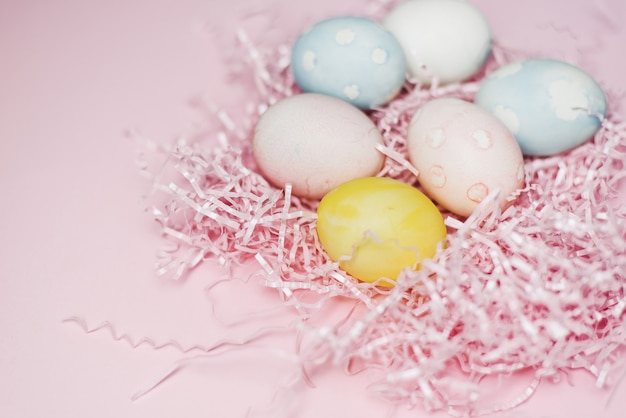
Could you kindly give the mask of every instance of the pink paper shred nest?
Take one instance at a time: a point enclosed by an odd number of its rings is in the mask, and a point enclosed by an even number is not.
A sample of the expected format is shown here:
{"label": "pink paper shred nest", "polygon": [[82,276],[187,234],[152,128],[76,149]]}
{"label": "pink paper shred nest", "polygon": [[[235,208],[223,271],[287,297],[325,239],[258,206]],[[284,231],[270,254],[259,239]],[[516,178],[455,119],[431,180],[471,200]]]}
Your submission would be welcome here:
{"label": "pink paper shred nest", "polygon": [[[269,185],[256,171],[251,155],[251,137],[258,114],[280,98],[298,93],[289,70],[289,47],[254,44],[241,31],[238,38],[246,60],[238,64],[244,71],[234,75],[232,79],[253,77],[258,93],[252,102],[242,105],[243,121],[235,123],[219,109],[213,116],[222,123],[213,146],[202,140],[181,142],[166,150],[167,162],[155,177],[154,186],[167,194],[167,203],[154,207],[154,215],[166,237],[177,245],[161,253],[158,274],[178,279],[207,258],[215,259],[227,268],[244,263],[258,263],[258,284],[277,289],[283,301],[305,320],[335,298],[352,300],[363,309],[348,312],[343,321],[299,329],[315,338],[298,352],[302,363],[311,367],[329,362],[352,372],[364,369],[380,369],[382,378],[371,390],[380,396],[409,405],[420,403],[428,410],[446,410],[452,415],[479,415],[514,407],[529,397],[542,379],[556,380],[569,370],[583,368],[595,377],[598,388],[617,383],[626,339],[626,212],[616,200],[621,182],[626,175],[626,125],[610,114],[592,140],[561,156],[526,159],[526,186],[514,204],[501,214],[491,203],[496,196],[492,193],[467,220],[443,212],[449,231],[447,246],[433,259],[423,262],[421,271],[405,271],[391,291],[354,281],[329,260],[319,246],[315,232],[315,202],[299,199]],[[380,174],[415,184],[415,174],[405,158],[405,137],[409,120],[419,106],[434,97],[455,97],[471,100],[482,77],[514,57],[497,45],[484,71],[473,80],[448,86],[422,87],[407,83],[401,95],[385,107],[368,112],[384,136],[385,145],[381,150],[389,157]],[[484,376],[506,376],[531,368],[536,378],[516,400],[481,407],[478,384]],[[179,177],[162,174],[172,167]],[[304,302],[313,295],[319,303]]]}

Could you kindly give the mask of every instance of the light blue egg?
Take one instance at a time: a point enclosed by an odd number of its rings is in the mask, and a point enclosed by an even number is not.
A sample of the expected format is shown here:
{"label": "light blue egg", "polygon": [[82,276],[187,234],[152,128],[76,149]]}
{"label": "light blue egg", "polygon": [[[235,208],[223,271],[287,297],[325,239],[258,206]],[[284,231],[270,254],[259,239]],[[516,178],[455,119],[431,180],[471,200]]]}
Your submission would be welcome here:
{"label": "light blue egg", "polygon": [[291,66],[296,82],[303,91],[324,94],[344,100],[362,109],[369,109],[382,105],[396,96],[404,83],[406,71],[406,62],[402,48],[396,38],[376,21],[362,17],[335,17],[318,22],[298,37],[292,49]]}
{"label": "light blue egg", "polygon": [[491,112],[509,128],[516,138],[524,154],[530,156],[546,156],[555,155],[574,148],[590,139],[598,130],[606,113],[607,99],[602,89],[592,77],[579,68],[564,62],[550,59],[530,59],[507,64],[496,70],[483,80],[475,97],[475,103]]}

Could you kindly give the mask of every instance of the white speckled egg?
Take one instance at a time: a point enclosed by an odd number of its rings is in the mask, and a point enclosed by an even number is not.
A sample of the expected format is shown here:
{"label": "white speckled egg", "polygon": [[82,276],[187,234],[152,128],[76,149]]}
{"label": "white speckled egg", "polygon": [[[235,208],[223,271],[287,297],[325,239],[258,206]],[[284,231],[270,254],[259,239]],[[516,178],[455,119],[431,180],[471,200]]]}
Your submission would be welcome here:
{"label": "white speckled egg", "polygon": [[346,101],[362,109],[376,108],[394,98],[402,87],[406,73],[406,62],[402,48],[393,35],[375,21],[367,18],[346,16],[330,18],[317,23],[298,37],[292,48],[291,65],[296,82],[303,91],[329,95]]}
{"label": "white speckled egg", "polygon": [[488,110],[503,122],[515,136],[524,154],[531,156],[546,156],[558,154],[576,147],[591,138],[600,127],[601,119],[606,115],[607,102],[604,92],[594,79],[582,70],[565,62],[549,59],[528,59],[507,64],[491,73],[481,84],[474,100],[476,104]]}
{"label": "white speckled egg", "polygon": [[310,93],[304,93],[283,99],[270,107],[262,114],[255,128],[253,139],[253,152],[261,173],[275,186],[282,188],[289,182],[292,186],[292,192],[295,196],[318,199],[340,184],[357,178],[376,175],[384,163],[384,155],[377,150],[376,146],[382,143],[382,136],[372,121],[359,109],[343,101],[329,96]]}
{"label": "white speckled egg", "polygon": [[520,148],[509,130],[498,120],[492,114],[472,103],[452,98],[442,98],[429,101],[416,111],[409,125],[407,142],[410,161],[419,171],[418,179],[426,194],[441,205],[452,212],[462,216],[469,216],[483,199],[496,188],[500,189],[499,206],[504,210],[510,203],[509,197],[524,184],[524,162]]}
{"label": "white speckled egg", "polygon": [[479,10],[468,2],[457,0],[410,0],[397,5],[383,20],[383,25],[397,38],[404,49],[410,74],[421,82],[429,84],[436,76],[441,84],[465,80],[479,71],[488,57],[491,50],[491,30],[487,20]]}

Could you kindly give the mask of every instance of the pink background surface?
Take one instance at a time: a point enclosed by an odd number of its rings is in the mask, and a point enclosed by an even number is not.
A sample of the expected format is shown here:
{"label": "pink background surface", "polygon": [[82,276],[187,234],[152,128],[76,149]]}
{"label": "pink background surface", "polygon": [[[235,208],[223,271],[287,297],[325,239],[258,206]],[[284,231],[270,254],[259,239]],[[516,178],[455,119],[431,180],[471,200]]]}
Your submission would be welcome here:
{"label": "pink background surface", "polygon": [[[232,106],[222,55],[243,13],[265,9],[251,0],[84,1],[74,0],[0,0],[0,181],[2,186],[0,276],[0,417],[242,417],[251,409],[258,416],[275,416],[263,411],[292,367],[279,350],[292,351],[293,339],[279,335],[254,342],[252,349],[226,350],[184,369],[135,402],[129,398],[179,360],[197,355],[197,351],[182,353],[171,345],[156,350],[147,342],[135,348],[126,340],[115,341],[108,327],[87,335],[79,325],[62,321],[76,315],[94,328],[108,320],[120,333],[161,343],[176,339],[183,347],[212,344],[227,338],[242,340],[259,328],[243,323],[226,327],[221,321],[240,319],[243,312],[279,306],[275,293],[235,284],[208,294],[204,288],[222,273],[206,264],[184,282],[174,283],[157,279],[153,268],[162,240],[141,198],[149,189],[135,165],[136,146],[122,134],[131,127],[163,144],[189,131],[199,117],[185,105],[194,96],[206,96],[225,106]],[[626,108],[624,81],[626,30],[619,25],[626,19],[626,3],[620,0],[526,1],[475,0],[491,22],[497,39],[503,46],[573,61],[589,71],[613,94],[611,105],[616,113]],[[617,386],[611,403],[609,391],[595,389],[589,375],[573,373],[571,383],[543,383],[535,397],[505,417],[623,417],[626,405],[626,383]],[[315,389],[301,387],[294,396],[297,417],[342,416],[385,417],[390,406],[366,392],[371,374],[348,377],[330,367],[314,375]],[[305,24],[328,15],[360,10],[366,2],[325,0],[310,3],[275,1],[270,9],[278,13],[273,25],[292,34]],[[286,325],[290,318],[286,311],[275,310],[262,319],[269,325]],[[425,411],[398,409],[396,417],[426,417]],[[246,24],[263,25],[263,12]],[[518,392],[502,390],[503,401]],[[520,378],[518,390],[530,381]]]}

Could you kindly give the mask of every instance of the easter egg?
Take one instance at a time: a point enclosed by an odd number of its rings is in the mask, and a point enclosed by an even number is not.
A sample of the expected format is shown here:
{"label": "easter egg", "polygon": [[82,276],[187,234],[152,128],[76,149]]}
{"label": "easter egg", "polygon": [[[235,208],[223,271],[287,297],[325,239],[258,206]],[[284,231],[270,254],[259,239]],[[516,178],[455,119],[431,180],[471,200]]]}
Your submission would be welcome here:
{"label": "easter egg", "polygon": [[502,210],[510,204],[511,194],[523,186],[525,177],[523,157],[520,148],[509,130],[493,115],[475,104],[454,98],[441,98],[429,101],[417,110],[410,122],[407,139],[409,159],[419,172],[418,181],[428,196],[450,211],[462,216],[469,216],[482,201],[494,190],[499,189],[498,205]]}
{"label": "easter egg", "polygon": [[417,269],[421,260],[435,256],[438,245],[446,238],[446,229],[442,216],[432,201],[416,188],[394,179],[377,177],[367,177],[346,182],[329,192],[321,201],[317,210],[316,230],[321,244],[331,259],[339,262],[340,268],[359,280],[372,283],[381,278],[386,278],[392,281],[381,281],[380,284],[390,286],[404,268]]}
{"label": "easter egg", "polygon": [[441,84],[465,80],[479,71],[488,57],[491,50],[491,29],[484,15],[475,7],[468,2],[456,0],[410,0],[399,4],[387,14],[382,23],[398,40],[404,49],[409,73],[420,82],[429,84],[435,76]]}
{"label": "easter egg", "polygon": [[558,154],[576,147],[591,138],[599,128],[607,109],[607,102],[604,92],[594,79],[582,70],[565,62],[549,59],[528,59],[504,65],[485,78],[481,84],[474,100],[476,104],[488,110],[504,123],[514,135],[525,155],[534,156],[548,156]]}
{"label": "easter egg", "polygon": [[287,183],[291,184],[293,194],[300,197],[318,199],[340,184],[355,178],[374,175],[383,167],[384,155],[377,150],[376,146],[383,143],[381,135],[372,121],[360,110],[344,101],[320,94],[307,93],[287,97],[270,106],[261,116],[256,125],[252,140],[252,150],[260,172],[274,186],[284,188]]}
{"label": "easter egg", "polygon": [[397,40],[377,22],[368,18],[347,16],[327,19],[319,22],[298,37],[292,48],[291,67],[297,84],[303,91],[329,95],[346,101],[362,109],[374,108],[383,104],[395,97],[402,87],[406,73],[406,64],[403,51]]}

